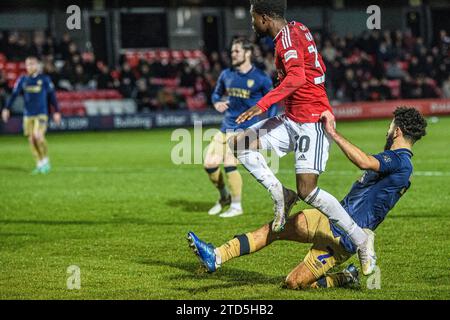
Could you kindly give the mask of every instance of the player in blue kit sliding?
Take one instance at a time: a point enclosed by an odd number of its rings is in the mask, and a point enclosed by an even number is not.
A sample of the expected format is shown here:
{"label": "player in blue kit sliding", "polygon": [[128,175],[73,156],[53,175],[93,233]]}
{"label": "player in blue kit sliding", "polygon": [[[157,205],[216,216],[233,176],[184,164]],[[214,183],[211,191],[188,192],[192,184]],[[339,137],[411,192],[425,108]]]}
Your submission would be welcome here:
{"label": "player in blue kit sliding", "polygon": [[[271,90],[273,86],[271,78],[251,63],[253,47],[247,39],[239,38],[233,41],[231,51],[232,68],[226,69],[221,73],[212,97],[215,109],[225,115],[220,131],[213,138],[207,149],[204,161],[204,167],[211,181],[220,193],[220,198],[208,213],[213,216],[221,213],[224,207],[230,205],[229,209],[219,217],[228,218],[244,214],[241,203],[242,185],[242,178],[237,169],[238,162],[227,143],[229,137],[235,135],[237,130],[244,130],[262,119],[256,117],[239,125],[235,122],[239,115],[250,108],[266,94]],[[277,106],[272,106],[268,113],[268,117],[274,117],[277,113]],[[229,187],[226,186],[224,176],[219,166],[223,164],[226,173]]]}
{"label": "player in blue kit sliding", "polygon": [[[223,245],[216,248],[211,244],[203,242],[192,232],[187,233],[189,244],[207,271],[214,272],[226,262],[236,257],[256,252],[278,240],[286,240],[313,244],[309,252],[301,263],[289,273],[285,281],[288,288],[296,289],[345,286],[358,283],[358,270],[352,265],[341,272],[329,274],[328,271],[349,259],[358,250],[347,234],[338,228],[322,213],[316,209],[304,210],[289,217],[284,230],[280,233],[275,233],[271,230],[270,223],[255,231],[237,236]],[[410,187],[410,179],[413,171],[412,158],[413,154],[411,150],[414,144],[426,134],[426,120],[415,108],[399,107],[394,113],[394,118],[390,125],[387,135],[385,151],[372,156],[367,154],[352,144],[335,130],[334,116],[328,110],[321,115],[325,123],[325,128],[330,138],[334,140],[350,161],[365,172],[353,185],[350,191],[341,203],[353,220],[373,238],[373,232],[383,221],[388,213]],[[374,270],[375,265],[362,265],[365,276]],[[376,252],[371,248],[371,252]]]}
{"label": "player in blue kit sliding", "polygon": [[20,77],[16,82],[11,96],[7,103],[6,107],[2,112],[2,117],[4,122],[8,122],[10,115],[10,110],[19,94],[23,94],[25,103],[25,108],[23,118],[23,127],[24,135],[28,137],[32,152],[36,160],[36,168],[32,174],[47,173],[50,171],[50,163],[48,155],[48,146],[45,137],[48,120],[48,99],[56,111],[53,115],[54,120],[58,125],[61,120],[58,103],[56,98],[54,86],[49,76],[42,74],[40,60],[36,57],[30,56],[25,60],[27,74]]}

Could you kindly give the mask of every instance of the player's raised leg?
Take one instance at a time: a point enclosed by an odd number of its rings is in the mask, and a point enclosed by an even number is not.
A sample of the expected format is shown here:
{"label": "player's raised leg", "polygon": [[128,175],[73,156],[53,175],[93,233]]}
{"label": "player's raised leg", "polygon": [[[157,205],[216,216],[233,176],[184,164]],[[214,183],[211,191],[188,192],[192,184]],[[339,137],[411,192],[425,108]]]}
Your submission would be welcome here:
{"label": "player's raised leg", "polygon": [[333,223],[347,233],[355,245],[360,246],[364,244],[367,240],[368,236],[353,220],[334,196],[318,187],[317,186],[319,175],[304,173],[302,174],[297,174],[297,188],[299,197],[307,203],[324,213],[330,220]]}
{"label": "player's raised leg", "polygon": [[297,201],[297,196],[295,192],[284,187],[269,167],[266,160],[259,150],[273,150],[281,157],[288,153],[292,148],[289,135],[280,117],[275,117],[260,122],[229,140],[230,146],[241,163],[255,178],[259,182],[268,190],[274,202],[274,220],[272,226],[273,231],[278,232],[282,231],[288,215],[290,211]]}
{"label": "player's raised leg", "polygon": [[204,168],[207,173],[210,180],[219,192],[219,198],[215,204],[207,213],[211,215],[216,215],[220,213],[223,209],[223,208],[231,203],[231,197],[227,187],[225,183],[224,176],[220,167],[224,160],[225,149],[226,147],[226,142],[225,133],[218,132],[213,138],[207,150],[204,161]]}
{"label": "player's raised leg", "polygon": [[299,198],[326,215],[332,223],[345,232],[351,240],[361,251],[361,262],[363,266],[375,263],[375,255],[372,251],[373,247],[373,237],[368,235],[362,228],[358,226],[341,204],[334,196],[318,187],[318,181],[319,177],[325,170],[328,159],[330,145],[330,141],[324,132],[323,123],[310,123],[298,124],[288,120],[289,125],[297,134],[297,140],[295,148],[297,190]]}

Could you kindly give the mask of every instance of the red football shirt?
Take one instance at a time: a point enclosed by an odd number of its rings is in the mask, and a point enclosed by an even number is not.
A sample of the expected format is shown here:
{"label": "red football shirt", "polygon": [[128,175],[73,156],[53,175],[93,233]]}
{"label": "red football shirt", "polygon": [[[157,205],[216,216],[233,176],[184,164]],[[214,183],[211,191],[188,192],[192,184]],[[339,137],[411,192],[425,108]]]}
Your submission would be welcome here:
{"label": "red football shirt", "polygon": [[274,39],[275,45],[275,62],[280,82],[280,85],[274,89],[261,99],[257,104],[264,112],[272,105],[283,101],[286,108],[285,114],[295,122],[308,123],[320,122],[320,115],[327,110],[333,112],[326,93],[325,84],[325,73],[326,69],[321,56],[318,52],[312,35],[306,26],[300,23],[294,21],[285,26]]}

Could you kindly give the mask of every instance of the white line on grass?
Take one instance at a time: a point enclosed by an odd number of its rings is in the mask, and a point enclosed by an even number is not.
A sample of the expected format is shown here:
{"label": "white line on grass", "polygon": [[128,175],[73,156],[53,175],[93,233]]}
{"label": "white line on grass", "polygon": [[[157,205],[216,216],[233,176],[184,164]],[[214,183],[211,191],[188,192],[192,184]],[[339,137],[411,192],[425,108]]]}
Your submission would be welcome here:
{"label": "white line on grass", "polygon": [[[153,173],[156,171],[172,171],[199,170],[198,166],[194,167],[189,166],[174,168],[145,168],[135,169],[123,167],[97,167],[81,166],[77,167],[65,166],[55,167],[54,170],[56,172],[68,172],[91,173]],[[450,171],[414,171],[413,176],[431,177],[445,177],[450,176]],[[323,173],[328,175],[343,176],[356,176],[361,174],[361,171],[341,170],[330,170]],[[287,173],[294,173],[294,169],[291,170],[287,169],[280,169],[279,172],[284,174]]]}

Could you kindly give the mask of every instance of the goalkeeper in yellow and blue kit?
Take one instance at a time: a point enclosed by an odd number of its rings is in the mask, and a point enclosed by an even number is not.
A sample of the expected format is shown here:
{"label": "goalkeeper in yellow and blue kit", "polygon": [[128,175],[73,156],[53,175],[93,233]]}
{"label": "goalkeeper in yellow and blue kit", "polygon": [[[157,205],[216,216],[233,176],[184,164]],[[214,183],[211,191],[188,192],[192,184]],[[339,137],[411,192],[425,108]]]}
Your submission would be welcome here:
{"label": "goalkeeper in yellow and blue kit", "polygon": [[31,56],[25,60],[27,74],[20,77],[16,82],[11,96],[7,103],[6,107],[2,112],[2,118],[4,122],[8,122],[10,115],[10,110],[19,94],[23,94],[25,103],[23,122],[23,127],[24,135],[28,137],[32,152],[36,160],[36,168],[32,174],[47,173],[50,171],[50,165],[47,142],[45,138],[48,120],[48,100],[55,109],[53,117],[56,124],[59,124],[61,120],[58,103],[56,98],[54,86],[49,76],[42,74],[40,61],[37,57]]}
{"label": "goalkeeper in yellow and blue kit", "polygon": [[[219,216],[225,219],[243,214],[241,202],[242,184],[242,179],[240,174],[237,170],[238,161],[226,142],[230,136],[235,135],[237,130],[244,130],[262,119],[256,118],[237,125],[236,120],[239,115],[253,106],[266,94],[272,89],[273,85],[271,78],[261,70],[254,66],[251,61],[253,48],[251,43],[247,39],[238,38],[233,41],[231,51],[232,68],[226,69],[221,73],[212,96],[212,101],[216,110],[225,114],[221,129],[213,138],[207,149],[204,161],[204,167],[211,181],[220,193],[220,198],[208,213],[214,215],[220,214],[224,207],[230,205],[229,209]],[[267,116],[272,117],[277,116],[277,106],[272,106],[268,111]],[[225,183],[223,174],[219,166],[223,164],[227,176],[229,191]]]}

